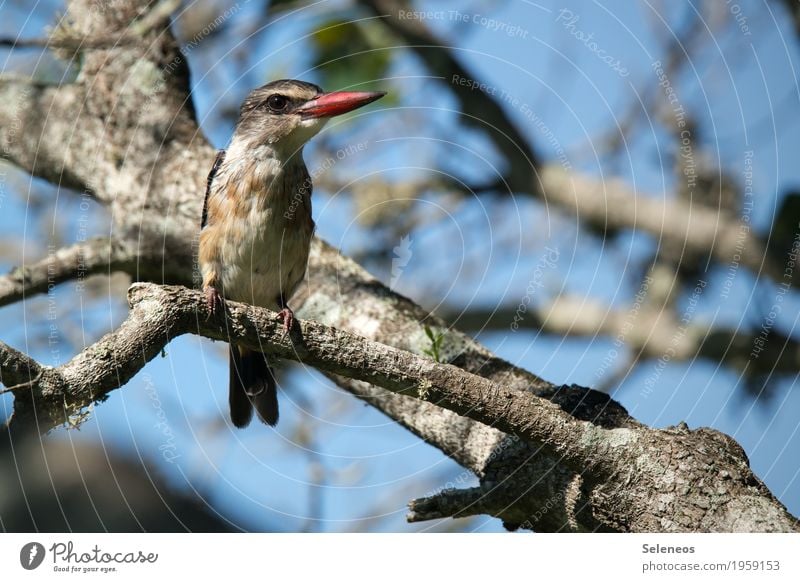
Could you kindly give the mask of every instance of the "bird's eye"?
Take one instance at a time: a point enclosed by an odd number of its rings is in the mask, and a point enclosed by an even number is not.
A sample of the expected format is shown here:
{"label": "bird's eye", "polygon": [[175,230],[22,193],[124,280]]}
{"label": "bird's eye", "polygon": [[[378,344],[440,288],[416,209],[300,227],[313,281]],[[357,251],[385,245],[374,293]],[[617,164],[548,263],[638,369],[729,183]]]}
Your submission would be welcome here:
{"label": "bird's eye", "polygon": [[285,96],[278,94],[272,94],[267,100],[267,104],[271,111],[279,112],[285,110],[288,104],[288,100]]}

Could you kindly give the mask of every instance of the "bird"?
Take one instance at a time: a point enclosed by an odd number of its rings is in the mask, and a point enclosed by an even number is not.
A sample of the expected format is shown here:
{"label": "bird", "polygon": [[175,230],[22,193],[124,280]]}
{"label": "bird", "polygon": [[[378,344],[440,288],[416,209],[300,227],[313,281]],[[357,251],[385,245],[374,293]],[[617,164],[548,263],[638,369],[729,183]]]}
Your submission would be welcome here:
{"label": "bird", "polygon": [[[276,310],[286,333],[292,328],[294,317],[288,301],[305,276],[312,237],[315,229],[311,208],[312,180],[303,159],[303,146],[320,131],[330,118],[364,106],[384,96],[385,92],[324,91],[317,85],[299,80],[283,79],[268,83],[251,91],[241,105],[238,120],[227,148],[218,152],[208,175],[202,216],[198,255],[203,291],[210,315],[223,310],[226,299]],[[269,361],[263,353],[239,346],[229,345],[229,400],[230,418],[235,427],[244,428],[251,422],[254,410],[263,423],[275,427],[279,417],[276,381]]]}

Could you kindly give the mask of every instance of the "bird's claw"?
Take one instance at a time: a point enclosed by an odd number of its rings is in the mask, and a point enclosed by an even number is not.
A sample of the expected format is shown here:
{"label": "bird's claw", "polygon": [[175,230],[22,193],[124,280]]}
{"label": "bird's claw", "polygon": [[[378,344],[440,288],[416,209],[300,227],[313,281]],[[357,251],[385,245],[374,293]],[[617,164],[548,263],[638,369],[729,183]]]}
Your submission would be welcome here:
{"label": "bird's claw", "polygon": [[279,311],[277,315],[277,319],[283,320],[283,325],[284,331],[283,338],[288,334],[292,327],[294,322],[294,316],[293,312],[290,308],[285,307]]}
{"label": "bird's claw", "polygon": [[218,311],[224,308],[223,298],[217,289],[214,287],[209,286],[204,290],[208,314],[207,318],[209,318],[216,315]]}

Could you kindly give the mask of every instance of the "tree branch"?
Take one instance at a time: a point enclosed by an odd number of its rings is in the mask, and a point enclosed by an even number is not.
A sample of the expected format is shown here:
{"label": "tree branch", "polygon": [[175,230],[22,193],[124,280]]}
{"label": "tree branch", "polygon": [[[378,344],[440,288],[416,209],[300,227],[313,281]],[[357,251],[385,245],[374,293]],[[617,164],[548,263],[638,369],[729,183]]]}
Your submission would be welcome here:
{"label": "tree branch", "polygon": [[107,335],[57,371],[63,379],[60,390],[49,389],[41,392],[43,400],[61,404],[66,397],[77,407],[87,406],[127,381],[174,337],[191,331],[210,338],[229,341],[284,358],[303,362],[324,371],[376,384],[387,390],[432,402],[478,421],[541,443],[576,469],[591,462],[601,474],[605,462],[593,445],[599,441],[593,431],[602,429],[583,421],[570,421],[567,414],[549,402],[489,381],[448,364],[444,364],[311,321],[301,321],[302,337],[285,338],[276,313],[232,302],[227,302],[227,313],[208,318],[201,292],[179,287],[162,287],[141,283],[131,287],[128,298],[133,311],[120,329]]}
{"label": "tree branch", "polygon": [[0,47],[11,49],[43,48],[67,50],[76,52],[84,50],[107,49],[134,43],[141,42],[141,38],[134,36],[106,36],[85,38],[84,37],[57,36],[40,38],[0,38]]}
{"label": "tree branch", "polygon": [[[89,184],[92,178],[91,174],[82,172],[83,168],[72,162],[75,155],[92,155],[87,149],[89,145],[82,140],[75,140],[73,133],[81,120],[80,107],[86,95],[78,85],[42,86],[31,82],[0,79],[0,157],[7,159],[31,174],[45,179],[55,184],[78,190],[90,191]],[[83,165],[92,158],[80,159]],[[41,115],[46,110],[50,115]]]}
{"label": "tree branch", "polygon": [[129,249],[127,245],[119,241],[107,238],[96,238],[56,250],[43,259],[27,266],[17,267],[7,274],[0,277],[0,307],[20,300],[35,294],[46,292],[49,288],[65,281],[83,278],[95,274],[109,274],[115,271],[133,272],[138,259],[137,254]]}
{"label": "tree branch", "polygon": [[[497,357],[474,340],[383,285],[353,260],[342,255],[334,248],[317,239],[312,245],[308,283],[292,299],[298,315],[359,334],[373,340],[421,355],[431,346],[424,327],[444,336],[439,356],[442,360],[501,384],[548,398],[575,418],[586,420],[607,428],[635,427],[640,425],[620,405],[604,394],[575,387],[556,386]],[[579,475],[568,470],[557,456],[549,456],[535,445],[426,402],[393,393],[364,383],[338,377],[334,380],[342,387],[374,406],[478,476],[496,494],[484,506],[490,514],[500,518],[511,528],[528,521],[539,531],[592,531],[599,528],[591,514],[591,504],[569,504],[571,485],[581,480]]]}
{"label": "tree branch", "polygon": [[116,34],[95,34],[83,36],[74,35],[61,28],[57,28],[50,36],[42,38],[22,38],[4,37],[0,38],[0,47],[15,48],[43,48],[58,49],[76,52],[84,50],[109,49],[142,42],[142,37],[152,31],[163,28],[169,23],[172,13],[180,7],[180,0],[163,0],[151,6],[145,5],[143,16],[131,24],[122,35]]}
{"label": "tree branch", "polygon": [[[4,385],[9,392],[24,386],[29,386],[33,381],[38,379],[42,373],[42,368],[35,360],[0,341],[0,383]],[[0,395],[4,392],[0,390]]]}
{"label": "tree branch", "polygon": [[[598,301],[571,295],[560,295],[542,306],[530,304],[522,312],[518,306],[510,305],[496,308],[440,309],[437,314],[452,325],[471,333],[496,331],[507,332],[514,330],[544,331],[558,336],[591,339],[603,336],[611,338],[617,342],[616,348],[632,351],[638,360],[657,359],[669,352],[671,361],[685,361],[698,357],[721,363],[748,374],[796,373],[800,366],[800,342],[778,330],[770,330],[769,341],[765,341],[760,329],[751,332],[716,326],[700,319],[687,323],[679,321],[674,313],[657,305],[635,304],[626,308],[610,307]],[[752,353],[758,347],[759,357],[753,360]]]}
{"label": "tree branch", "polygon": [[97,274],[127,273],[135,280],[144,280],[155,282],[191,283],[192,277],[186,258],[165,253],[157,241],[144,241],[132,243],[114,238],[98,237],[53,251],[45,258],[32,264],[12,269],[8,274],[0,276],[0,307],[7,305],[39,293],[45,293],[52,287],[61,283],[73,280],[81,281],[86,277]]}
{"label": "tree branch", "polygon": [[[522,527],[542,532],[578,532],[615,530],[593,518],[593,502],[581,492],[582,477],[565,466],[558,457],[551,456],[533,444],[424,401],[392,393],[366,383],[340,377],[333,377],[337,384],[376,408],[430,444],[442,450],[467,470],[441,488],[410,502],[408,520],[412,522],[449,517],[463,517],[483,513],[500,518],[508,529],[513,530]],[[468,478],[470,472],[479,476],[481,483],[478,488],[464,490],[455,488]],[[589,402],[596,393],[569,387],[568,391],[579,390]],[[477,494],[481,495],[479,502],[474,501]]]}
{"label": "tree branch", "polygon": [[[10,427],[29,419],[50,419],[105,398],[111,390],[126,382],[173,338],[189,332],[235,343],[282,358],[297,360],[326,372],[376,384],[390,391],[430,402],[538,445],[543,452],[560,457],[562,465],[582,475],[581,491],[599,491],[614,504],[603,507],[626,520],[616,528],[627,530],[693,530],[708,517],[734,531],[743,522],[741,512],[747,510],[747,519],[760,518],[747,528],[800,531],[795,520],[754,476],[740,447],[730,438],[710,429],[689,430],[685,426],[659,431],[645,427],[608,429],[574,418],[555,405],[528,392],[502,386],[448,364],[444,364],[311,321],[300,321],[288,338],[275,312],[230,301],[223,314],[208,312],[203,293],[180,287],[161,287],[150,284],[134,284],[128,293],[132,311],[123,325],[61,367],[45,369],[26,392],[15,390],[15,413]],[[479,496],[468,490],[456,494],[462,504],[450,515],[465,514],[477,499],[490,498],[493,491],[487,489]],[[453,511],[455,497],[435,496],[412,504],[423,514],[430,514],[431,499]],[[19,371],[18,355],[4,348],[2,361],[12,360],[11,369]],[[652,504],[653,489],[674,492],[668,500],[662,493],[656,505]],[[700,481],[715,484],[690,494],[689,485]],[[685,483],[686,491],[675,491],[676,484]],[[672,519],[665,525],[665,504]]]}

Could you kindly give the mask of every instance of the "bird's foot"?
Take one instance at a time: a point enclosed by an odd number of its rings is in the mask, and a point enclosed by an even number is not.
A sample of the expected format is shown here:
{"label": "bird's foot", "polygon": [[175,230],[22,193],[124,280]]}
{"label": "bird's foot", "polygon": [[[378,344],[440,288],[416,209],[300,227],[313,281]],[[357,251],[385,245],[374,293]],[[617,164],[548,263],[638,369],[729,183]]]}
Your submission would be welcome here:
{"label": "bird's foot", "polygon": [[294,322],[294,315],[292,310],[288,307],[285,307],[279,311],[277,315],[277,319],[283,320],[284,337],[288,334],[292,327]]}
{"label": "bird's foot", "polygon": [[208,313],[207,318],[214,316],[218,313],[218,310],[224,310],[224,300],[222,296],[216,288],[208,285],[204,290]]}

